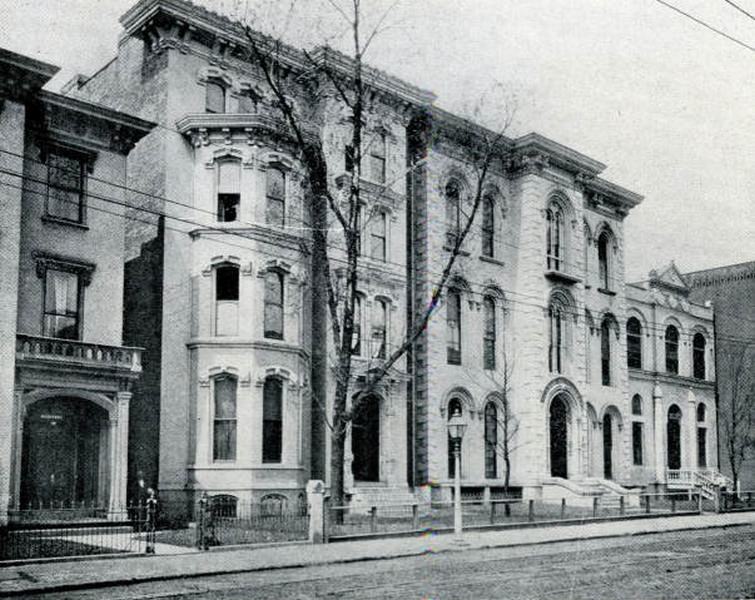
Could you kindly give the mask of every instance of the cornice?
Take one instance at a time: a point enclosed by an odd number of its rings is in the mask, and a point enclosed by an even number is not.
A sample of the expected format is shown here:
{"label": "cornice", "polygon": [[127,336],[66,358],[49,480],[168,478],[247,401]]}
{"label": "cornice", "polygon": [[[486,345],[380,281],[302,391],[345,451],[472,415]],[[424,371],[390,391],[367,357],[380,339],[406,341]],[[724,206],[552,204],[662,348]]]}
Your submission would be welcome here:
{"label": "cornice", "polygon": [[703,380],[690,377],[662,372],[648,370],[634,369],[628,369],[629,380],[636,379],[647,381],[656,381],[683,387],[710,390],[715,389],[716,383],[714,380]]}
{"label": "cornice", "polygon": [[607,206],[619,212],[620,216],[626,216],[629,210],[640,204],[645,197],[599,177],[595,177],[585,183],[585,189],[589,204],[599,207],[602,206]]}
{"label": "cornice", "polygon": [[39,92],[46,83],[59,71],[59,67],[1,48],[0,49],[0,96],[10,98],[14,100],[23,101]]}
{"label": "cornice", "polygon": [[520,137],[513,141],[510,162],[510,170],[516,173],[523,170],[528,171],[533,167],[542,168],[548,166],[558,167],[575,175],[579,183],[583,183],[591,180],[606,168],[606,165],[574,150],[541,135],[533,132]]}

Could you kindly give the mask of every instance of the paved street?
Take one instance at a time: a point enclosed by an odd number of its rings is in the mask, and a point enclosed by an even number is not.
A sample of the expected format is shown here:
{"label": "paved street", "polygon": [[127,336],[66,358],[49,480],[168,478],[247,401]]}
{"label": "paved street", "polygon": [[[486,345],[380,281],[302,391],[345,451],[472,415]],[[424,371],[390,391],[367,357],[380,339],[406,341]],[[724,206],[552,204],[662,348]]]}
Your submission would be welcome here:
{"label": "paved street", "polygon": [[755,598],[755,525],[733,528],[682,532],[559,543],[536,546],[476,550],[394,559],[168,581],[35,597],[60,597],[81,599],[190,598],[246,599],[309,598],[548,598],[602,598]]}

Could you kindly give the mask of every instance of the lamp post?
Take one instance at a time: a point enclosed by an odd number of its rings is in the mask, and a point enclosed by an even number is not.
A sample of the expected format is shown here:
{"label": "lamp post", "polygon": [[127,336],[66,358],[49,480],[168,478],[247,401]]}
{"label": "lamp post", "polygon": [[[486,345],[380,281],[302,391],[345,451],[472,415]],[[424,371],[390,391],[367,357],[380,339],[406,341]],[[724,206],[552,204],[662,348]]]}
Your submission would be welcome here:
{"label": "lamp post", "polygon": [[461,489],[461,444],[467,425],[463,417],[459,408],[456,408],[447,423],[448,433],[452,443],[454,458],[454,531],[456,543],[463,543],[462,536],[463,531],[462,522]]}

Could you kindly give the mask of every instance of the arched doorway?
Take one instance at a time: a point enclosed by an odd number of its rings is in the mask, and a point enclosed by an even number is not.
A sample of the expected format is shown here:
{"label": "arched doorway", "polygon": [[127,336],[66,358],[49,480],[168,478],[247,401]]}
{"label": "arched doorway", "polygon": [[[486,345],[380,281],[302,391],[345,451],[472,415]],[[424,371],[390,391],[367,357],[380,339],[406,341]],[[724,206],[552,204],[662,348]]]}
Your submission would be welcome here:
{"label": "arched doorway", "polygon": [[108,470],[109,458],[108,413],[94,403],[75,398],[58,398],[40,400],[30,405],[25,414],[22,447],[21,506],[39,508],[91,506],[104,507],[107,503]]}
{"label": "arched doorway", "polygon": [[677,405],[672,405],[669,409],[667,423],[667,465],[669,469],[676,470],[681,469],[681,423],[682,415],[681,411]]}
{"label": "arched doorway", "polygon": [[550,458],[551,476],[556,477],[567,478],[568,474],[568,426],[569,410],[567,400],[560,394],[552,400],[549,411],[550,445]]}
{"label": "arched doorway", "polygon": [[610,414],[606,413],[603,418],[603,468],[604,478],[609,480],[613,478],[613,466],[612,462],[613,444],[613,420]]}
{"label": "arched doorway", "polygon": [[351,438],[352,452],[353,456],[352,469],[355,481],[374,482],[380,481],[380,399],[376,396],[371,396],[362,401],[352,421]]}

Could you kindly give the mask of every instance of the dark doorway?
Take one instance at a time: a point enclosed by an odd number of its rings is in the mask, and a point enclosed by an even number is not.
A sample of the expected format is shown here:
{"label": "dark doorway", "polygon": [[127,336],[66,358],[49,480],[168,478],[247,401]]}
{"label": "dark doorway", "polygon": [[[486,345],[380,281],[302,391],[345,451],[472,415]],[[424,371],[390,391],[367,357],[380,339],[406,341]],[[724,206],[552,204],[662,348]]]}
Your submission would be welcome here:
{"label": "dark doorway", "polygon": [[612,448],[613,444],[612,435],[612,419],[610,414],[605,414],[603,418],[603,453],[604,475],[604,479],[612,479]]}
{"label": "dark doorway", "polygon": [[677,470],[681,468],[681,421],[682,415],[678,406],[672,405],[669,409],[668,413],[667,428],[667,459],[668,469]]}
{"label": "dark doorway", "polygon": [[550,411],[550,450],[551,476],[556,477],[567,478],[568,473],[567,464],[568,409],[568,407],[562,396],[558,396],[551,402]]}
{"label": "dark doorway", "polygon": [[101,408],[89,402],[66,398],[56,398],[35,402],[28,410],[24,421],[21,489],[21,506],[37,508],[92,506],[104,503],[105,499],[99,497],[101,460],[107,460],[107,449],[101,433],[107,430],[107,413]]}
{"label": "dark doorway", "polygon": [[352,422],[352,452],[353,456],[352,469],[355,481],[376,482],[380,481],[380,403],[379,398],[372,396],[362,403]]}

